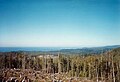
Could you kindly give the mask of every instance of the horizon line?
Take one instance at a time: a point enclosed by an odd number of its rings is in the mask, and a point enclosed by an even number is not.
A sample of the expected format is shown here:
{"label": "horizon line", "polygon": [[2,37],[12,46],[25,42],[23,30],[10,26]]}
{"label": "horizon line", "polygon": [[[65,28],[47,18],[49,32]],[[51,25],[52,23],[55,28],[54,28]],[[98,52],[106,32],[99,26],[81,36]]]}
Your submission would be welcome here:
{"label": "horizon line", "polygon": [[35,48],[40,47],[44,47],[42,48],[46,47],[44,48],[48,47],[49,49],[49,47],[54,48],[78,48],[91,47],[99,47],[112,46],[120,46],[120,44],[114,44],[116,45],[112,44],[113,45],[96,45],[90,46],[92,45],[84,46],[80,45],[82,46],[0,46],[1,47],[37,47]]}

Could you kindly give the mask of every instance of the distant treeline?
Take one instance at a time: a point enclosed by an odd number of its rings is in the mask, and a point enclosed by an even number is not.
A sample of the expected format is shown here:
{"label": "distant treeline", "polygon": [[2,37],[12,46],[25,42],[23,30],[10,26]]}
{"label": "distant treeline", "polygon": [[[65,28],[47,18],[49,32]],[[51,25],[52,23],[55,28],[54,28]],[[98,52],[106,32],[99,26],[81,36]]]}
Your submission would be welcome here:
{"label": "distant treeline", "polygon": [[105,80],[109,82],[119,82],[120,80],[120,48],[116,48],[118,49],[110,50],[109,51],[104,53],[100,53],[99,55],[94,54],[84,55],[66,55],[59,53],[54,55],[50,54],[52,55],[47,54],[49,55],[42,54],[44,55],[31,55],[27,54],[24,52],[8,52],[0,53],[0,63],[1,61],[0,68],[2,69],[7,68],[28,69],[32,69],[41,71],[45,73],[61,73],[59,74],[65,73],[70,77],[85,77],[91,79],[101,80]]}

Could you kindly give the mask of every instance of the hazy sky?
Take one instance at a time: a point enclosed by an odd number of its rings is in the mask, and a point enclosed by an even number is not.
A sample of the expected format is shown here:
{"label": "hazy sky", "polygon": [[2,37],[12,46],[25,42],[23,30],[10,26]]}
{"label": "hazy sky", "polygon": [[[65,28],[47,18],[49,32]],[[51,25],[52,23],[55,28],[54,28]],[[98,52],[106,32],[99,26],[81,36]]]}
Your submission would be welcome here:
{"label": "hazy sky", "polygon": [[0,0],[0,46],[27,46],[25,47],[31,46],[48,47],[46,46],[57,47],[71,47],[92,46],[98,46],[109,45],[120,44],[120,0]]}

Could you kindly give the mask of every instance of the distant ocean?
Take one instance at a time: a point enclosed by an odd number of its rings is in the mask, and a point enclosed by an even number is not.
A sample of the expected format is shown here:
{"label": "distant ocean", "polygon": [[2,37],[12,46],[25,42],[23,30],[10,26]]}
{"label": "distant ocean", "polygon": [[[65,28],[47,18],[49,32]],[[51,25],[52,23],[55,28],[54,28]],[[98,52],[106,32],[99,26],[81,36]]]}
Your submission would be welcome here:
{"label": "distant ocean", "polygon": [[0,47],[0,52],[4,52],[17,51],[54,51],[59,50],[64,48],[56,47]]}
{"label": "distant ocean", "polygon": [[17,51],[54,51],[62,49],[66,49],[67,48],[68,50],[68,47],[0,47],[0,52],[4,52]]}

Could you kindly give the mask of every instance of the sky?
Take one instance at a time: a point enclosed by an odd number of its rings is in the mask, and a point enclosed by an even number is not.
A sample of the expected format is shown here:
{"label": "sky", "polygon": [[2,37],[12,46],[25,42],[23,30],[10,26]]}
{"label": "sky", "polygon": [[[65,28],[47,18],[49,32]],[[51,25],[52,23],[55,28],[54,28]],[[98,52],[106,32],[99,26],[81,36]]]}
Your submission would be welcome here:
{"label": "sky", "polygon": [[120,0],[0,0],[0,47],[80,47],[85,46],[83,47],[91,46],[95,46],[116,45],[120,45]]}

